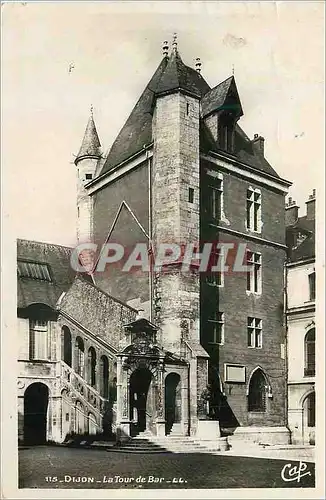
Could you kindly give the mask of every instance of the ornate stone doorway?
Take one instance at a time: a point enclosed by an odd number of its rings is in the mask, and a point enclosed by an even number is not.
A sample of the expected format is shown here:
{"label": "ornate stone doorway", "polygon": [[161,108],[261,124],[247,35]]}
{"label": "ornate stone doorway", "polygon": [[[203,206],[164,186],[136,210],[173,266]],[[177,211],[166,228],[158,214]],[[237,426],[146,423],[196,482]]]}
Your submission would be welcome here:
{"label": "ornate stone doorway", "polygon": [[180,424],[181,420],[181,384],[180,375],[176,373],[170,373],[165,380],[165,423],[166,421],[165,430],[166,434],[169,434],[171,431],[174,424]]}
{"label": "ornate stone doorway", "polygon": [[149,390],[152,379],[152,374],[150,370],[146,368],[138,368],[130,375],[130,384],[129,388],[130,392],[130,420],[132,423],[132,433],[135,434],[146,430],[149,417],[151,419],[152,411],[153,410],[150,406]]}

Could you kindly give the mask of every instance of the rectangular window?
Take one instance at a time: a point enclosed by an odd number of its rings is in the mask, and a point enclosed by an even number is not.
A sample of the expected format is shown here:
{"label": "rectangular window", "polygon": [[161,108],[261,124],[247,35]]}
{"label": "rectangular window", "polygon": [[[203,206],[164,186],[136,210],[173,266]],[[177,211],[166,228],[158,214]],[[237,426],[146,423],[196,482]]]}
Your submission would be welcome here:
{"label": "rectangular window", "polygon": [[189,188],[188,193],[188,201],[189,203],[193,203],[194,201],[194,190],[193,188]]}
{"label": "rectangular window", "polygon": [[52,281],[50,273],[49,266],[45,263],[33,262],[21,260],[18,260],[17,264],[17,268],[19,277],[35,279],[45,281],[51,282]]}
{"label": "rectangular window", "polygon": [[247,325],[248,347],[255,348],[261,348],[262,346],[262,320],[257,318],[249,317],[248,318]]}
{"label": "rectangular window", "polygon": [[309,300],[313,301],[314,299],[315,301],[315,272],[312,273],[308,275],[309,285]]}
{"label": "rectangular window", "polygon": [[261,193],[259,189],[254,189],[251,188],[247,189],[246,212],[246,220],[247,228],[253,231],[260,232],[261,230]]}
{"label": "rectangular window", "polygon": [[246,256],[247,258],[246,265],[250,268],[247,272],[247,291],[253,292],[261,295],[262,283],[261,285],[262,279],[262,261],[261,254],[248,251]]}
{"label": "rectangular window", "polygon": [[210,319],[208,319],[208,343],[213,344],[224,344],[224,314],[220,312],[217,312],[212,315]]}
{"label": "rectangular window", "polygon": [[206,281],[209,285],[218,286],[223,286],[223,274],[221,271],[223,263],[223,253],[222,249],[212,249],[209,262],[207,275],[206,277]]}
{"label": "rectangular window", "polygon": [[221,216],[222,206],[222,195],[223,191],[222,180],[218,179],[215,186],[209,186],[209,215],[212,219],[217,220],[219,220]]}
{"label": "rectangular window", "polygon": [[86,173],[85,177],[87,181],[88,180],[91,180],[92,178],[92,174]]}
{"label": "rectangular window", "polygon": [[45,360],[49,359],[49,345],[48,326],[48,322],[43,320],[30,320],[30,360]]}

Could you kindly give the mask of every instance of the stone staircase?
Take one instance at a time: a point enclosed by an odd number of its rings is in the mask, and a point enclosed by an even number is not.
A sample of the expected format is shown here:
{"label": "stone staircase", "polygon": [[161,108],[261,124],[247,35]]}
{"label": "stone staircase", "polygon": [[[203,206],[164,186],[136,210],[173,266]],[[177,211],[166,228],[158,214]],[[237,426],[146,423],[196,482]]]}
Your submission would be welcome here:
{"label": "stone staircase", "polygon": [[119,446],[111,447],[110,451],[134,453],[213,453],[217,451],[216,448],[210,448],[200,441],[188,436],[184,436],[172,431],[168,436],[155,436],[148,431],[144,431],[124,443],[120,444]]}

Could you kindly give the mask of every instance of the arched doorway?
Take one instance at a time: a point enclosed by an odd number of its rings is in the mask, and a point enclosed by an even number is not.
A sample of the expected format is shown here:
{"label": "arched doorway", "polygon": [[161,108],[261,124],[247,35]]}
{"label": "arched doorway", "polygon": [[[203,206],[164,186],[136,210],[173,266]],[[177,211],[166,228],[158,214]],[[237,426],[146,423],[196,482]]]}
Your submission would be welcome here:
{"label": "arched doorway", "polygon": [[303,442],[306,444],[315,444],[315,392],[313,391],[304,399],[303,404]]}
{"label": "arched doorway", "polygon": [[166,430],[166,434],[170,433],[174,424],[177,424],[181,422],[181,386],[180,375],[174,373],[170,373],[165,380],[165,412]]}
{"label": "arched doorway", "polygon": [[24,442],[27,444],[32,444],[37,445],[46,443],[47,414],[49,395],[48,387],[42,383],[32,383],[26,390],[24,396]]}
{"label": "arched doorway", "polygon": [[249,385],[248,398],[248,412],[266,412],[267,408],[266,394],[267,384],[265,376],[262,370],[258,367],[253,373],[251,377]]}
{"label": "arched doorway", "polygon": [[132,433],[138,433],[146,430],[147,424],[147,417],[152,417],[147,410],[148,393],[152,378],[151,372],[146,368],[137,368],[132,374],[130,378],[130,419],[133,423]]}

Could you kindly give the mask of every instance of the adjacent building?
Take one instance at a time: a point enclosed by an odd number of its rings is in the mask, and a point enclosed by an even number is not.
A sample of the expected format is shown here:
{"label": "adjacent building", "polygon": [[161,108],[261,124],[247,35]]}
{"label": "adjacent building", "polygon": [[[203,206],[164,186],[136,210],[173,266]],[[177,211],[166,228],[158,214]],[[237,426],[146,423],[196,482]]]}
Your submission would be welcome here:
{"label": "adjacent building", "polygon": [[[122,440],[145,430],[154,435],[182,435],[218,441],[220,434],[262,443],[288,443],[289,437],[286,409],[286,338],[284,304],[284,265],[287,255],[285,232],[285,199],[290,183],[280,177],[264,157],[264,138],[256,134],[251,140],[238,124],[243,111],[234,75],[212,88],[202,76],[200,60],[193,69],[182,61],[175,38],[170,54],[166,43],[162,60],[114,142],[107,157],[103,157],[93,115],[89,120],[79,153],[75,159],[77,178],[77,234],[79,243],[117,243],[124,246],[125,254],[120,261],[89,273],[76,273],[71,281],[59,282],[62,270],[69,276],[71,248],[67,253],[67,263],[46,273],[43,264],[51,266],[52,252],[58,252],[57,247],[44,245],[46,256],[23,254],[30,244],[23,241],[21,259],[29,261],[25,275],[19,274],[18,280],[33,290],[24,303],[24,342],[48,338],[49,324],[55,340],[51,354],[42,347],[24,353],[21,364],[20,387],[21,436],[24,440],[34,418],[29,416],[37,396],[26,397],[34,384],[43,384],[43,436],[59,441],[72,432],[114,432]],[[222,272],[211,267],[203,273],[194,258],[186,273],[183,268],[184,248],[190,241],[199,253],[206,241],[212,244],[211,265],[227,254],[229,271]],[[161,244],[176,245],[181,249],[180,256],[159,271],[151,264]],[[145,245],[150,264],[147,270],[132,267],[127,273],[123,267],[136,245]],[[29,308],[36,304],[39,308],[50,307],[49,315],[35,323]],[[242,259],[248,270],[236,271],[233,265],[240,248],[244,248]],[[54,288],[59,292],[50,300],[47,292],[43,294],[44,282],[46,290]],[[40,289],[40,295],[34,296],[34,289]]]}
{"label": "adjacent building", "polygon": [[293,444],[315,444],[315,363],[315,339],[316,335],[315,322],[316,281],[315,266],[315,211],[316,195],[314,190],[306,203],[306,215],[298,217],[299,208],[294,200],[290,198],[286,206],[287,241],[289,249],[286,267],[286,303],[288,350],[288,423],[291,433],[291,439]]}

